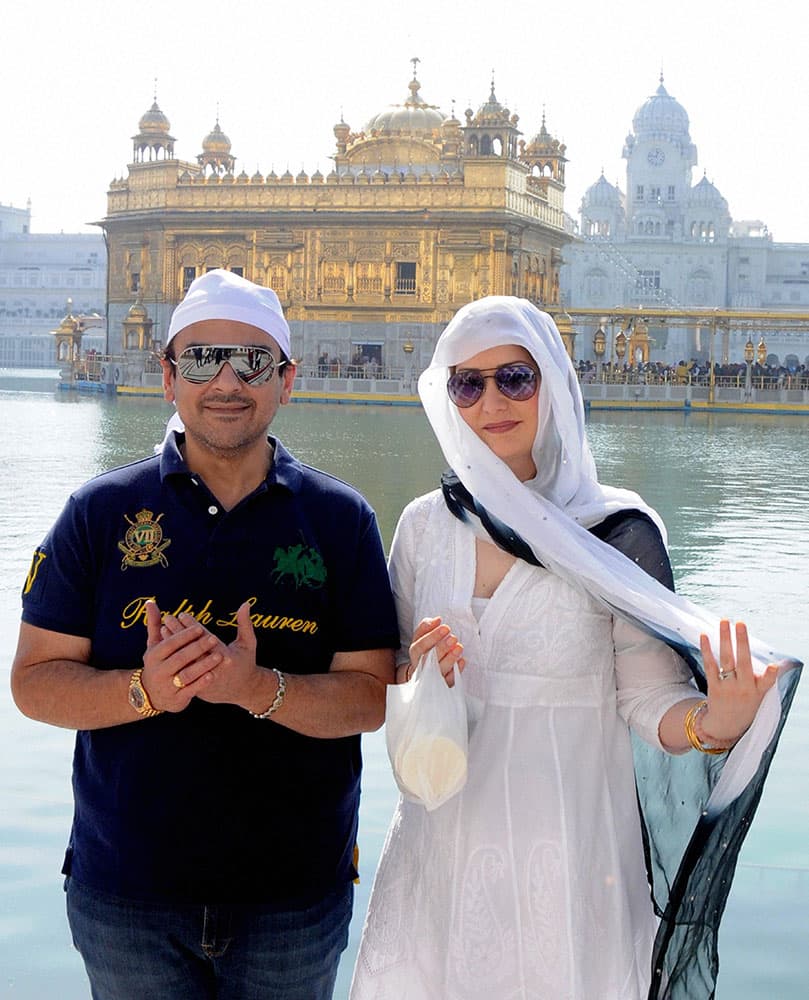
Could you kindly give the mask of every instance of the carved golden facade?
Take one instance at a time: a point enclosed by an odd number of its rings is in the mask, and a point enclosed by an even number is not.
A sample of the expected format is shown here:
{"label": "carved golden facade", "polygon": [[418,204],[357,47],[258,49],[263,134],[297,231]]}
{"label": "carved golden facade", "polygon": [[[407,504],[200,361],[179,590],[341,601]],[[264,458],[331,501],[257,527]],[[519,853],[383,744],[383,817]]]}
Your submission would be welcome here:
{"label": "carved golden facade", "polygon": [[493,89],[477,113],[467,110],[465,124],[425,102],[414,74],[406,101],[379,112],[357,133],[341,120],[334,128],[336,147],[330,174],[236,175],[230,142],[217,122],[195,163],[174,158],[169,122],[155,103],[140,121],[128,177],[111,182],[104,226],[109,246],[109,311],[112,351],[129,307],[138,294],[153,322],[156,343],[164,336],[170,314],[195,276],[217,266],[232,269],[277,291],[292,328],[295,354],[311,363],[324,352],[347,360],[358,344],[371,344],[381,364],[400,362],[403,343],[415,343],[414,363],[427,364],[435,339],[458,308],[470,300],[491,294],[520,294],[553,312],[558,306],[560,250],[568,238],[563,210],[565,147],[543,129],[528,145],[519,141],[518,118],[498,103]]}

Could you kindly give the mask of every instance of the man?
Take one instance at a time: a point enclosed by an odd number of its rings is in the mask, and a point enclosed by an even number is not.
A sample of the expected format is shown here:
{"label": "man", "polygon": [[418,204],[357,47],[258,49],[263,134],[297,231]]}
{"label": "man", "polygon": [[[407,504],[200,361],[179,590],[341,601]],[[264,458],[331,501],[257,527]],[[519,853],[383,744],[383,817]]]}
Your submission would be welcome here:
{"label": "man", "polygon": [[161,454],[100,476],[75,492],[33,559],[23,593],[23,618],[11,685],[19,709],[34,719],[78,730],[74,763],[75,818],[64,865],[69,923],[97,1000],[330,998],[350,918],[361,761],[358,734],[380,726],[399,635],[374,513],[358,494],[339,480],[301,464],[267,430],[279,407],[290,401],[295,371],[286,323],[275,293],[219,269],[198,278],[172,316],[163,363],[164,398],[175,404],[183,430],[167,433]]}

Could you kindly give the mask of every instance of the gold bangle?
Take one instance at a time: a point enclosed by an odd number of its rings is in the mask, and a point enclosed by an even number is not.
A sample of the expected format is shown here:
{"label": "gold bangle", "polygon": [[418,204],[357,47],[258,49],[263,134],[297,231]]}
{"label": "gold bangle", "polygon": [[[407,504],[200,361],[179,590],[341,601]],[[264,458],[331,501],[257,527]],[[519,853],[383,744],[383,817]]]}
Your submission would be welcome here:
{"label": "gold bangle", "polygon": [[728,748],[709,746],[704,745],[696,733],[696,720],[699,714],[707,709],[708,705],[707,699],[696,703],[691,707],[686,715],[684,722],[684,726],[687,738],[689,743],[692,748],[702,753],[710,755],[721,755],[728,752]]}

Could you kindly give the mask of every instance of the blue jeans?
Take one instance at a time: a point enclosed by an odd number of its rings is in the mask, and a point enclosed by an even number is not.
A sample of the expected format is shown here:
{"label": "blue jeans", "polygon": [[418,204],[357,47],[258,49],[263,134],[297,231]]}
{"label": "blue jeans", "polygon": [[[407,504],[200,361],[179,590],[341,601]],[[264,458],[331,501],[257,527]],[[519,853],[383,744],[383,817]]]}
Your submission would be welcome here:
{"label": "blue jeans", "polygon": [[280,912],[261,905],[176,905],[123,900],[80,884],[70,877],[66,882],[68,918],[75,946],[84,960],[94,1000],[331,1000],[340,956],[347,945],[354,886],[350,883],[308,909]]}

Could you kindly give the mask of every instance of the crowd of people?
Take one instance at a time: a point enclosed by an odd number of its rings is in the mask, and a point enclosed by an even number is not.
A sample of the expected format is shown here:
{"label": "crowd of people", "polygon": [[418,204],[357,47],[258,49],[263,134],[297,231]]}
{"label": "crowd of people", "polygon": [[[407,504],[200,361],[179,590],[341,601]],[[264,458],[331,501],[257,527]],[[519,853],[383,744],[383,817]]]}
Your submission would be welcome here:
{"label": "crowd of people", "polygon": [[[579,360],[575,366],[579,381],[585,383],[603,382],[694,385],[708,385],[711,373],[709,361],[692,358],[687,360],[681,359],[673,363],[654,361],[634,365],[620,362],[606,362],[599,365],[591,360]],[[754,387],[764,389],[809,389],[809,366],[802,364],[791,366],[763,364],[756,362],[750,366],[751,383]],[[747,378],[747,363],[732,363],[722,364],[715,362],[713,367],[715,383],[744,388]]]}
{"label": "crowd of people", "polygon": [[[706,360],[692,357],[673,362],[653,361],[632,364],[625,362],[604,362],[600,365],[592,360],[578,360],[574,365],[579,381],[584,384],[599,382],[687,385],[707,385],[710,381],[710,363]],[[315,366],[303,364],[301,374],[310,374],[319,377],[366,379],[396,376],[392,371],[388,376],[376,358],[371,358],[357,350],[348,361],[324,351],[319,355]],[[809,390],[809,365],[760,364],[756,362],[750,366],[751,387],[758,389],[794,389]],[[714,384],[732,387],[744,388],[747,383],[748,373],[746,363],[722,363],[714,362]]]}
{"label": "crowd of people", "polygon": [[317,377],[351,378],[372,379],[380,377],[382,370],[377,359],[357,350],[353,354],[349,363],[338,357],[331,357],[325,351],[317,357]]}

